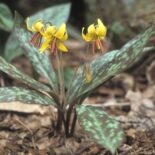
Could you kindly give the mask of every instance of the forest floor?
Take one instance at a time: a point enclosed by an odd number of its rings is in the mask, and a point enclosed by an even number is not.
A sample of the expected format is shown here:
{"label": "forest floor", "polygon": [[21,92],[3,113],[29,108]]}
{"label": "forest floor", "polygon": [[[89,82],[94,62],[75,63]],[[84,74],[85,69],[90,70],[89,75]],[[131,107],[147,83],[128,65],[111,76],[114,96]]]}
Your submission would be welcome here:
{"label": "forest floor", "polygon": [[[125,132],[125,138],[123,143],[117,150],[117,155],[155,155],[155,82],[155,75],[153,74],[155,70],[155,60],[153,55],[150,55],[142,62],[129,70],[114,77],[103,84],[92,94],[84,102],[84,104],[89,104],[100,107],[120,122]],[[30,105],[22,104],[23,105],[6,103],[6,105],[0,105],[0,155],[73,155],[110,155],[109,151],[94,142],[81,130],[77,121],[75,136],[65,140],[63,133],[59,136],[54,134],[52,125],[56,118],[56,113],[51,106]],[[78,64],[90,59],[83,54],[75,53],[65,57],[65,62],[69,62],[69,65],[64,63],[64,67],[74,67]],[[20,57],[13,61],[13,64],[24,72],[32,76],[33,76],[33,70],[31,65],[25,57]],[[0,75],[0,86],[5,86],[12,85],[21,86],[21,84],[5,75]],[[46,82],[46,80],[40,77],[40,81]]]}

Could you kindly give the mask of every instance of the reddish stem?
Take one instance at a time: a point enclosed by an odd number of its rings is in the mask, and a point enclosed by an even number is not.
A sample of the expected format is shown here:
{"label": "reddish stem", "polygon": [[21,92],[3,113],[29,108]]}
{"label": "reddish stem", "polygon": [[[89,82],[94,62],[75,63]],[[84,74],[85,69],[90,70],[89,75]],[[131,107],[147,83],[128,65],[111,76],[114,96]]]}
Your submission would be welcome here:
{"label": "reddish stem", "polygon": [[37,37],[38,37],[39,33],[37,33],[39,32],[35,33],[30,41],[30,43],[34,44]]}
{"label": "reddish stem", "polygon": [[92,44],[92,50],[93,54],[95,54],[96,44],[94,41]]}
{"label": "reddish stem", "polygon": [[99,45],[101,49],[102,54],[104,51],[104,46],[102,41],[100,40],[98,40]]}
{"label": "reddish stem", "polygon": [[51,43],[51,53],[55,55],[56,53],[56,45],[55,38]]}

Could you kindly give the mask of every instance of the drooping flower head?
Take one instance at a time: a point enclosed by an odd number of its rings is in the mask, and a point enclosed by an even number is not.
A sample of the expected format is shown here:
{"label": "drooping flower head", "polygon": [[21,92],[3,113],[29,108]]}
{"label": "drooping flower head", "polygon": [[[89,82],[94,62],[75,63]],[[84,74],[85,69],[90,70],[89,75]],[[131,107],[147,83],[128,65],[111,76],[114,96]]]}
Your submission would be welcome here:
{"label": "drooping flower head", "polygon": [[41,45],[42,38],[42,34],[44,30],[44,25],[41,19],[36,21],[31,25],[33,26],[29,26],[29,18],[26,19],[26,24],[27,28],[29,31],[34,33],[34,34],[31,39],[30,42],[31,43],[36,47],[39,48]]}
{"label": "drooping flower head", "polygon": [[43,37],[45,40],[42,45],[40,49],[40,52],[44,52],[46,49],[50,49],[51,53],[54,54],[59,50],[63,52],[68,52],[68,50],[64,44],[64,41],[68,39],[68,36],[66,28],[66,24],[63,23],[59,28],[55,26],[48,25],[47,28],[43,34]]}
{"label": "drooping flower head", "polygon": [[95,51],[97,46],[97,49],[101,50],[103,53],[104,49],[104,39],[106,35],[107,29],[105,25],[104,25],[100,19],[97,20],[97,25],[92,24],[88,27],[87,32],[88,33],[84,34],[84,29],[85,29],[83,26],[82,31],[82,36],[85,41],[93,43],[92,44],[92,50],[94,54]]}

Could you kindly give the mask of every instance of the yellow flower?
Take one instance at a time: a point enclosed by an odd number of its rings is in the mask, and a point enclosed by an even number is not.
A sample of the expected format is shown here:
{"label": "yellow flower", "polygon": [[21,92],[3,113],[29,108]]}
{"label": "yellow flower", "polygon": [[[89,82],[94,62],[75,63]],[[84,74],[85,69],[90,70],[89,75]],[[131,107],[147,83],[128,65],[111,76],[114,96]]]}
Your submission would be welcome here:
{"label": "yellow flower", "polygon": [[104,26],[104,25],[100,19],[97,20],[97,25],[92,24],[89,26],[87,31],[88,31],[85,35],[84,33],[84,29],[85,29],[83,26],[82,31],[82,36],[85,41],[93,43],[92,44],[92,50],[94,54],[96,47],[103,52],[104,50],[104,44],[103,39],[105,38],[107,30],[106,26]]}
{"label": "yellow flower", "polygon": [[68,36],[66,28],[66,24],[63,23],[58,29],[56,26],[51,26],[49,25],[43,34],[43,36],[45,40],[42,45],[40,49],[40,52],[44,52],[46,49],[50,49],[53,54],[56,54],[54,53],[58,51],[56,50],[59,50],[63,52],[68,52],[68,50],[64,44],[64,41],[68,39]]}
{"label": "yellow flower", "polygon": [[26,24],[27,28],[30,32],[34,32],[34,34],[31,39],[30,42],[31,43],[36,47],[39,48],[41,44],[43,31],[44,31],[44,23],[43,25],[42,20],[38,20],[33,23],[31,27],[29,25],[29,18],[26,19]]}

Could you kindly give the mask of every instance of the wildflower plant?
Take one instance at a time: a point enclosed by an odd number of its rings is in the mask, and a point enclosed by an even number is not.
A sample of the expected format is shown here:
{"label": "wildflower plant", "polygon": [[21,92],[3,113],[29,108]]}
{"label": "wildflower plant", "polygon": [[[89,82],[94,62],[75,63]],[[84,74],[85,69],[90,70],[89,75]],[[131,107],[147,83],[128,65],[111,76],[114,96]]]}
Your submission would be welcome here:
{"label": "wildflower plant", "polygon": [[[29,86],[29,88],[9,87],[0,88],[0,103],[17,101],[32,104],[53,105],[57,110],[57,120],[55,126],[55,132],[59,134],[59,133],[64,131],[64,136],[69,137],[74,135],[76,124],[76,120],[78,119],[82,129],[95,141],[99,144],[110,150],[114,154],[118,146],[123,142],[124,134],[119,122],[110,116],[100,108],[92,106],[81,105],[85,98],[96,88],[108,79],[130,67],[141,59],[147,52],[151,51],[152,47],[148,47],[144,48],[150,38],[154,33],[153,26],[151,26],[143,32],[123,46],[121,49],[108,52],[95,59],[88,63],[79,66],[71,80],[70,85],[66,92],[65,85],[64,76],[62,63],[63,55],[69,53],[69,49],[66,47],[65,42],[68,38],[67,27],[64,21],[58,25],[50,24],[54,22],[41,19],[39,18],[30,23],[31,18],[26,20],[26,24],[22,17],[16,13],[15,22],[15,27],[13,33],[16,37],[20,46],[28,57],[37,73],[45,77],[48,81],[50,85],[46,85],[26,75],[20,71],[1,57],[0,58],[0,70],[5,73]],[[82,36],[85,41],[88,42],[89,50],[95,53],[96,50],[103,52],[105,44],[104,40],[107,30],[101,20],[97,18],[97,25],[91,24],[85,34],[83,27],[82,32]],[[55,71],[46,53],[48,50],[51,55],[57,59],[58,71]]]}

